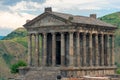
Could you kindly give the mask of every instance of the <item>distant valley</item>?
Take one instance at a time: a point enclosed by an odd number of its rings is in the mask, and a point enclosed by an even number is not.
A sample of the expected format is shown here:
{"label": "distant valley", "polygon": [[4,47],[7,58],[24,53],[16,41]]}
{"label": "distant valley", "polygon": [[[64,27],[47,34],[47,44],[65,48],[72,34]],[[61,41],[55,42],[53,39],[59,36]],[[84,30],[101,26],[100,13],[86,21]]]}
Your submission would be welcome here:
{"label": "distant valley", "polygon": [[0,36],[0,40],[5,37],[6,36]]}

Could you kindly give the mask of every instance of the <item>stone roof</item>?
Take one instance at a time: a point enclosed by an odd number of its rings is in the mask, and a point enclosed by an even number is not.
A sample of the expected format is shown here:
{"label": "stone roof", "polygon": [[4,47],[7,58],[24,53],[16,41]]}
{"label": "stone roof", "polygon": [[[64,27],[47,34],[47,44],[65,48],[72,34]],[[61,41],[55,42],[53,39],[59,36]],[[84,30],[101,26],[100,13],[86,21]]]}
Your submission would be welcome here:
{"label": "stone roof", "polygon": [[81,16],[77,16],[69,14],[61,13],[56,12],[52,12],[49,14],[54,14],[55,15],[63,18],[67,20],[70,18],[68,17],[73,17],[73,20],[72,18],[71,22],[76,23],[86,24],[95,25],[103,26],[112,27],[116,27],[108,23],[101,21],[101,20],[90,17]]}
{"label": "stone roof", "polygon": [[117,27],[112,25],[108,23],[107,23],[95,18],[91,17],[80,16],[76,15],[68,14],[64,13],[54,12],[51,10],[50,11],[46,11],[42,14],[30,21],[25,24],[24,26],[28,26],[33,23],[40,19],[40,18],[46,14],[50,14],[61,18],[67,21],[67,20],[73,23],[84,24],[92,25],[99,26],[112,27],[116,28]]}

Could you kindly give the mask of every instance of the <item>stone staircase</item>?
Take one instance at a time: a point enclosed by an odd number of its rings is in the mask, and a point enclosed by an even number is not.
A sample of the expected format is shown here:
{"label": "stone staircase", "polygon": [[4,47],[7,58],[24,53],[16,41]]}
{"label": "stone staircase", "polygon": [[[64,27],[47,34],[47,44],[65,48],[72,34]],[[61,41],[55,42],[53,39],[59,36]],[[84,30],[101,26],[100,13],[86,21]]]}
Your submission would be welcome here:
{"label": "stone staircase", "polygon": [[59,69],[55,68],[50,68],[46,67],[48,68],[40,68],[30,69],[30,71],[28,71],[25,75],[22,80],[56,80],[58,74],[59,76],[60,72]]}

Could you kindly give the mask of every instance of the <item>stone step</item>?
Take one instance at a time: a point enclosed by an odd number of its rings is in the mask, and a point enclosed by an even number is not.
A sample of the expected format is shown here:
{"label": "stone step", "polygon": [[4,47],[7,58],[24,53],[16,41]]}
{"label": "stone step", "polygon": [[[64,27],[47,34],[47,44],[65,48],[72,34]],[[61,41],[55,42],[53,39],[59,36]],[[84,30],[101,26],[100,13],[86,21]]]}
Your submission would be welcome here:
{"label": "stone step", "polygon": [[31,71],[30,71],[25,75],[24,80],[56,80],[58,73],[59,75],[59,70],[51,70],[47,69],[49,70],[39,70],[33,71],[35,70]]}

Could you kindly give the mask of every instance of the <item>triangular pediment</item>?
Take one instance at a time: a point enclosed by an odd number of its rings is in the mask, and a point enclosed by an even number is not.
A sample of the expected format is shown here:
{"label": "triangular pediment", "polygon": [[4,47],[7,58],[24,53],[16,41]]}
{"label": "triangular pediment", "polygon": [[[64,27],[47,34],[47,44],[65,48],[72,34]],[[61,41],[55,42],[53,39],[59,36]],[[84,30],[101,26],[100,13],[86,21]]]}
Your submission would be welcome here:
{"label": "triangular pediment", "polygon": [[44,16],[40,17],[40,19],[35,21],[34,23],[29,26],[33,27],[37,27],[48,26],[53,26],[62,25],[66,25],[66,22],[68,22],[63,19],[57,16],[56,16],[49,14],[45,14]]}

